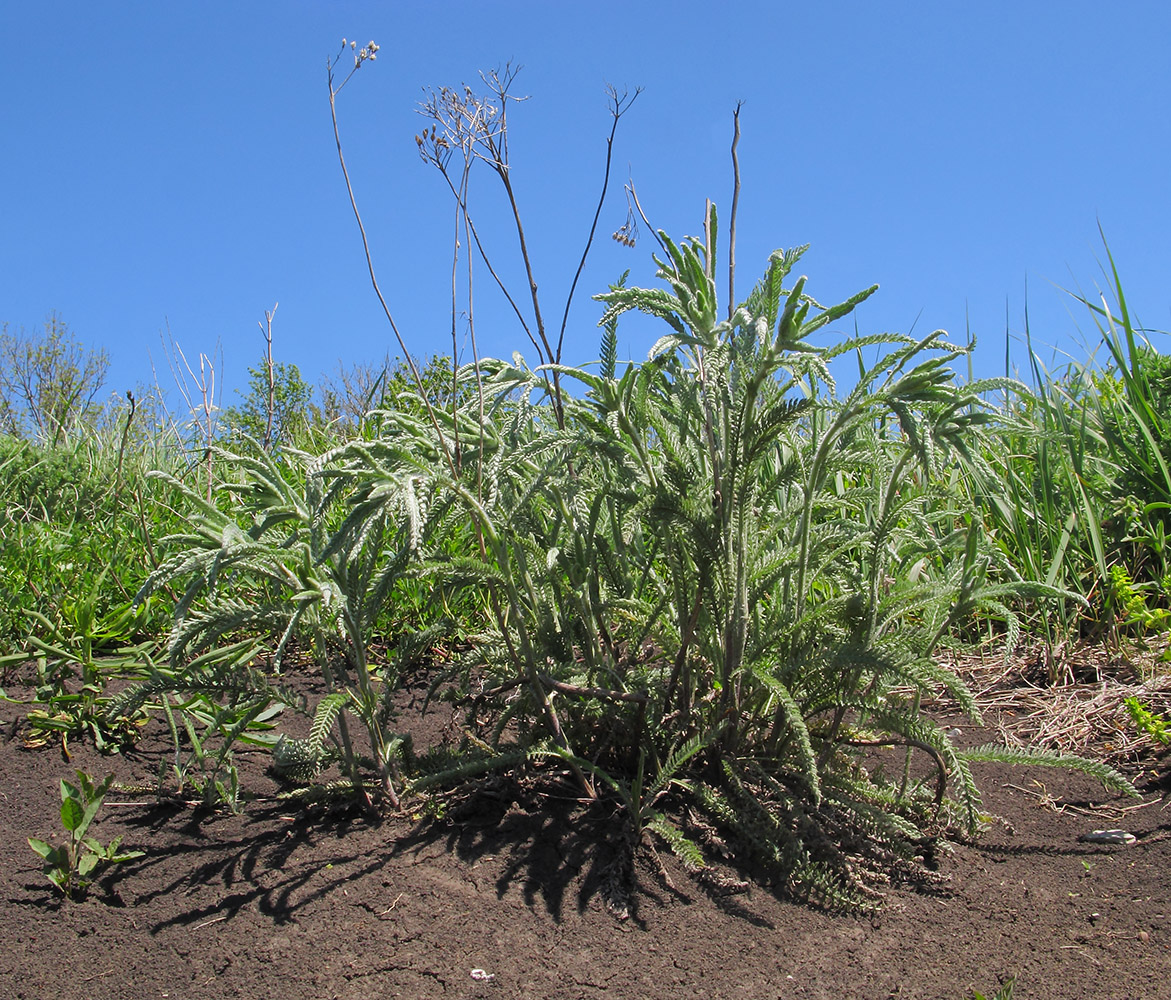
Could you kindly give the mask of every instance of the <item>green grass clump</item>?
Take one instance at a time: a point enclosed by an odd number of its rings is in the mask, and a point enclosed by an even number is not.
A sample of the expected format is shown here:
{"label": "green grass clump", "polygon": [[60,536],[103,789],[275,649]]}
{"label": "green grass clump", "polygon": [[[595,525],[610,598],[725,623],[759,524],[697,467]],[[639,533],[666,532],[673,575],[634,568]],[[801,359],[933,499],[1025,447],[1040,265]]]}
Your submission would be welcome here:
{"label": "green grass clump", "polygon": [[1058,372],[1047,371],[1028,344],[1032,386],[1005,397],[999,435],[985,446],[989,475],[967,472],[963,482],[1000,549],[1026,576],[1065,590],[1072,596],[1053,605],[1057,614],[1036,609],[1030,617],[1031,628],[1054,645],[1072,638],[1145,639],[1165,632],[1171,610],[1171,552],[1166,539],[1171,507],[1171,360],[1154,350],[1145,331],[1131,315],[1119,275],[1108,249],[1111,307],[1103,294],[1100,303],[1075,295],[1094,321],[1104,359],[1073,362]]}

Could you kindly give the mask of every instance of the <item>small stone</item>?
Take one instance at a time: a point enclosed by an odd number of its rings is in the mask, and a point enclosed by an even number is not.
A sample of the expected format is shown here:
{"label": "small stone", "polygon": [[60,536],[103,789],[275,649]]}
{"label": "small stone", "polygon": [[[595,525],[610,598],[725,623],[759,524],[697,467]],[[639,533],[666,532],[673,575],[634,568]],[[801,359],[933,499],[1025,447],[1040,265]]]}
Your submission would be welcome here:
{"label": "small stone", "polygon": [[1110,844],[1133,845],[1137,838],[1132,834],[1126,831],[1118,829],[1096,830],[1078,837],[1079,842]]}
{"label": "small stone", "polygon": [[1142,930],[1138,932],[1138,938],[1143,944],[1149,943],[1150,937],[1149,932]]}

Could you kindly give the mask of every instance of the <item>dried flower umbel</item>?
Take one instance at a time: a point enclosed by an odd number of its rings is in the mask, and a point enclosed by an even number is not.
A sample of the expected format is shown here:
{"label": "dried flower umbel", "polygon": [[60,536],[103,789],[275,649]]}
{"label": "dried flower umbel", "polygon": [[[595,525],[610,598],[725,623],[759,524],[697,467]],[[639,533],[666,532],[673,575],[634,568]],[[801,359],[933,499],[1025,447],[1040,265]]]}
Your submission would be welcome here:
{"label": "dried flower umbel", "polygon": [[357,41],[342,39],[342,47],[343,50],[348,46],[355,54],[354,68],[357,69],[364,60],[375,60],[380,47],[372,40],[367,43],[363,48],[359,50]]}

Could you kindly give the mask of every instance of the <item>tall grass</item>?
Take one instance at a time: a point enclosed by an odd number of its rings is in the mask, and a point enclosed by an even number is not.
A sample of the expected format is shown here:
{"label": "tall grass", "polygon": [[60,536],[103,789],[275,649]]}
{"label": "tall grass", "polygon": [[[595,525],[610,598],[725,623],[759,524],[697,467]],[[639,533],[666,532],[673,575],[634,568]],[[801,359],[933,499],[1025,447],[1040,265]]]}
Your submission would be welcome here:
{"label": "tall grass", "polygon": [[1054,372],[1047,369],[1034,351],[1026,328],[1031,388],[1022,388],[1006,402],[1004,423],[996,446],[986,450],[989,476],[973,475],[965,480],[970,495],[988,520],[990,534],[1004,553],[1028,576],[1077,596],[1058,603],[1056,615],[1035,614],[1030,623],[1053,646],[1084,635],[1118,639],[1123,635],[1162,631],[1167,624],[1171,584],[1166,537],[1167,511],[1171,509],[1171,396],[1168,391],[1168,361],[1151,346],[1145,331],[1133,320],[1115,264],[1107,246],[1111,289],[1096,302],[1080,294],[1074,296],[1094,322],[1104,363],[1093,356]]}
{"label": "tall grass", "polygon": [[31,639],[66,638],[115,646],[162,625],[166,621],[131,609],[134,596],[151,568],[152,548],[173,515],[165,497],[153,491],[145,476],[152,467],[178,467],[181,458],[157,430],[135,419],[136,400],[109,407],[96,425],[55,446],[9,437],[0,438],[0,535],[3,539],[3,555],[0,559],[0,654],[17,657]]}

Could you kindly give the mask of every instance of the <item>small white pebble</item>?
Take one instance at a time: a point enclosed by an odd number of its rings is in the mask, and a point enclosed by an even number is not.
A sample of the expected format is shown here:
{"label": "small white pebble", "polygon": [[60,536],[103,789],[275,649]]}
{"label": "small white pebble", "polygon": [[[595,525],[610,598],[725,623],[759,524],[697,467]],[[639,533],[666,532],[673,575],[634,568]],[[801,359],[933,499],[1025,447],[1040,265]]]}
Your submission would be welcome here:
{"label": "small white pebble", "polygon": [[1093,843],[1133,845],[1137,838],[1132,834],[1126,831],[1118,829],[1109,830],[1095,830],[1088,834],[1084,834],[1078,837],[1078,841]]}

